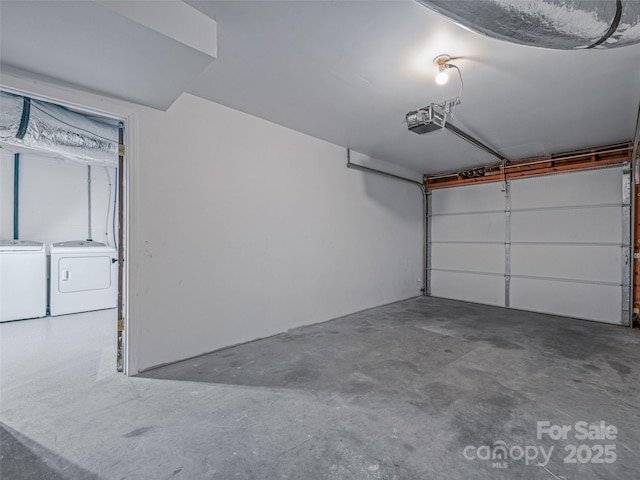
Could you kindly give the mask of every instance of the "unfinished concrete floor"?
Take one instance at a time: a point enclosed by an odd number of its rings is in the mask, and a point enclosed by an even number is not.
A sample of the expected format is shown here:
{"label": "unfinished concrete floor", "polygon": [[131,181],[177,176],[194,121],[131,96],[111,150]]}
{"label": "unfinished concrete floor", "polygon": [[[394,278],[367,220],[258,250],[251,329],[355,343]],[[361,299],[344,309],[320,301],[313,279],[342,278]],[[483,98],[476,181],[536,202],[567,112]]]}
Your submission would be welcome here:
{"label": "unfinished concrete floor", "polygon": [[[626,328],[432,298],[415,298],[149,371],[138,377],[82,375],[72,368],[28,383],[2,386],[2,478],[67,479],[465,479],[637,479],[640,471],[640,332]],[[617,429],[603,429],[608,438],[580,439],[581,427],[603,421]],[[571,428],[564,439],[537,434],[537,421]],[[507,451],[498,459],[486,459],[487,455]]]}

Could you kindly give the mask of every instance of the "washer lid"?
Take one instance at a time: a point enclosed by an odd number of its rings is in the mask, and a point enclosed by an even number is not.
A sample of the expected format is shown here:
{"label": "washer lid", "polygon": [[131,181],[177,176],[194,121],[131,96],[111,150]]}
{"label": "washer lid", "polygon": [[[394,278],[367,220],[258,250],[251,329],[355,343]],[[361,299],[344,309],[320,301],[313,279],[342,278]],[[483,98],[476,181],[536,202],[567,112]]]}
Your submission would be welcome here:
{"label": "washer lid", "polygon": [[67,241],[55,243],[52,244],[53,247],[73,248],[84,247],[105,247],[107,246],[103,243],[87,240],[77,240],[75,241]]}
{"label": "washer lid", "polygon": [[0,251],[8,252],[9,251],[39,251],[43,250],[43,243],[34,241],[22,240],[0,240]]}

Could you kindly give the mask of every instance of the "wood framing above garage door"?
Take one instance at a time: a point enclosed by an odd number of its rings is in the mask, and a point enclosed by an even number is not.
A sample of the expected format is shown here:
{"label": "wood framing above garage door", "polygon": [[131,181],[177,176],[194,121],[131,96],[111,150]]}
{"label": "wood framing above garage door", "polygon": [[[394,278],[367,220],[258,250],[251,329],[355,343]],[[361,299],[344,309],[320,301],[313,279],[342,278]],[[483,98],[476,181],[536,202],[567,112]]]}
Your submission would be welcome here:
{"label": "wood framing above garage door", "polygon": [[435,189],[430,192],[429,211],[429,236],[428,295],[437,296],[610,323],[628,325],[630,321],[631,241],[630,176],[628,164],[516,178],[502,182],[486,182]]}

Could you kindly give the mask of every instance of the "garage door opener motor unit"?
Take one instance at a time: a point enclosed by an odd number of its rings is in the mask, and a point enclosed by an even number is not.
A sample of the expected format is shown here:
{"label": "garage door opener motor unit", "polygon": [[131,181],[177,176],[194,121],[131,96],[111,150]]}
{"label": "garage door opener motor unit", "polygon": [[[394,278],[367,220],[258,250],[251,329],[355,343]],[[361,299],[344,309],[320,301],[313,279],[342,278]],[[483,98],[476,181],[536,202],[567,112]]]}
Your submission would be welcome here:
{"label": "garage door opener motor unit", "polygon": [[446,115],[443,107],[433,103],[432,104],[414,111],[407,113],[406,118],[408,129],[414,133],[421,134],[439,130],[444,128]]}

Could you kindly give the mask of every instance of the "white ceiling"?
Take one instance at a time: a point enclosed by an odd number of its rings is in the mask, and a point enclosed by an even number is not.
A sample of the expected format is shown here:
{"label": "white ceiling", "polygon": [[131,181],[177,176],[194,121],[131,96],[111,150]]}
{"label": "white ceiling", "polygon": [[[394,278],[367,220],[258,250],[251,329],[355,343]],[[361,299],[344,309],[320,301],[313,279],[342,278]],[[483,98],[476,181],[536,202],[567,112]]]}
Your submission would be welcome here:
{"label": "white ceiling", "polygon": [[[166,88],[166,84],[214,101],[383,160],[390,161],[424,174],[480,165],[496,160],[446,131],[420,135],[408,131],[403,118],[408,111],[455,95],[459,87],[454,76],[445,88],[435,85],[432,58],[442,53],[463,57],[455,62],[462,71],[465,89],[454,123],[511,159],[515,159],[632,140],[640,96],[640,45],[603,50],[554,51],[512,44],[473,34],[413,1],[239,1],[223,2],[187,0],[189,4],[217,21],[217,59],[201,72],[194,67],[181,78],[174,77],[180,51],[164,52],[168,60],[164,71],[154,73],[154,82],[144,81],[144,90],[154,91]],[[68,69],[87,67],[107,48],[103,38],[90,34],[94,22],[107,29],[109,11],[98,7],[76,27],[83,32],[82,41],[97,57],[77,56],[69,59],[64,42],[73,46],[74,36],[63,9],[47,12],[48,29],[34,27],[32,19],[21,24],[19,33],[6,17],[4,0],[2,4],[2,62],[69,82]],[[119,72],[134,89],[141,89],[139,72]],[[41,51],[54,36],[58,50],[47,49],[46,60]],[[84,87],[104,92],[106,88],[85,83]],[[73,1],[64,8],[85,8]],[[66,30],[52,28],[63,24]],[[22,41],[4,44],[20,37]]]}
{"label": "white ceiling", "polygon": [[[187,85],[214,60],[211,49],[188,46],[190,36],[171,31],[171,23],[153,28],[149,26],[154,20],[153,11],[147,13],[147,23],[136,19],[136,4],[143,7],[149,3],[129,2],[132,12],[126,12],[118,2],[109,8],[101,4],[110,2],[79,1],[22,1],[0,0],[0,58],[3,69],[23,71],[87,90],[161,109],[167,109],[184,91]],[[173,16],[188,19],[198,27],[202,25],[198,17],[204,17],[215,31],[215,23],[184,3],[162,1],[160,10],[170,10]],[[179,25],[184,31],[188,26]]]}

